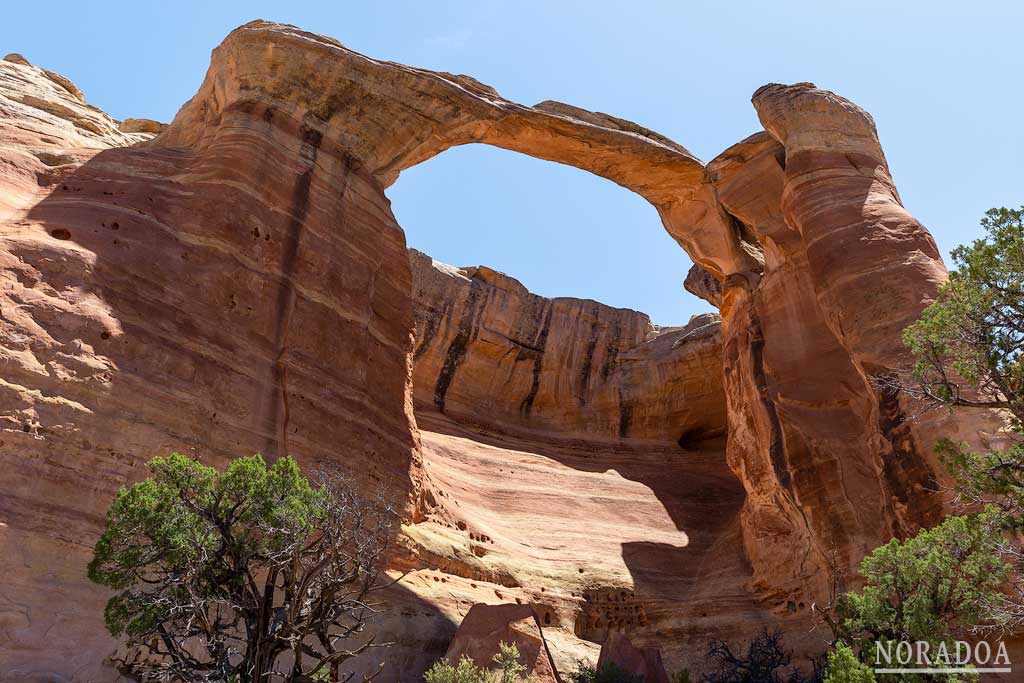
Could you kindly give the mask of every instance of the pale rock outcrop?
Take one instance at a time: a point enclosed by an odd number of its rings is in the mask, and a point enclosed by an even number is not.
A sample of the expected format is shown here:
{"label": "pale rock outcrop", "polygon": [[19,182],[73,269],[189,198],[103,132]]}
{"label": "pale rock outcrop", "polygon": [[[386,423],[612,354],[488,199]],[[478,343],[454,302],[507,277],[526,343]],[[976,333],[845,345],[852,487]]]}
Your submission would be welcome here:
{"label": "pale rock outcrop", "polygon": [[22,55],[10,54],[0,61],[0,117],[6,122],[0,142],[5,147],[20,147],[29,152],[73,148],[99,148],[132,144],[148,138],[119,131],[117,123],[101,110],[86,103],[84,96],[74,83],[62,75],[32,65]]}
{"label": "pale rock outcrop", "polygon": [[99,109],[86,104],[80,90],[64,76],[31,65],[22,55],[10,54],[0,61],[0,148],[4,151],[0,166],[0,220],[5,220],[13,211],[26,209],[46,194],[46,186],[39,183],[38,176],[50,173],[49,169],[69,164],[80,163],[94,153],[83,151],[132,144],[152,136],[143,134],[127,134],[118,130],[116,122]]}
{"label": "pale rock outcrop", "polygon": [[126,133],[149,133],[155,135],[161,133],[167,125],[150,119],[140,118],[129,118],[122,121],[118,126],[119,130]]}

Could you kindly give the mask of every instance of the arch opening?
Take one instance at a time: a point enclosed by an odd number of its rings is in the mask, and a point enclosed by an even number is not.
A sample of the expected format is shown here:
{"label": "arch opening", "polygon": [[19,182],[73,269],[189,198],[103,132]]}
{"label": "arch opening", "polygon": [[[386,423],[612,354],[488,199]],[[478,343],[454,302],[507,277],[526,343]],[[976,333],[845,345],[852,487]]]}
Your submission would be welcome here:
{"label": "arch opening", "polygon": [[682,289],[682,281],[694,261],[665,231],[656,212],[644,198],[591,173],[484,144],[468,144],[457,147],[404,171],[386,192],[410,247],[456,267],[486,266],[515,278],[532,292],[549,298],[566,297],[595,300],[608,306],[642,311],[659,327],[683,326],[694,315],[716,312],[712,306]]}
{"label": "arch opening", "polygon": [[[482,144],[467,144],[409,170],[402,182],[387,189],[396,217],[409,233],[413,308],[416,322],[413,379],[417,407],[478,424],[522,431],[540,431],[565,439],[613,441],[634,438],[700,450],[703,440],[725,436],[725,408],[721,382],[720,320],[710,305],[682,289],[682,278],[692,264],[683,250],[652,222],[644,198],[577,169]],[[663,314],[678,316],[679,324],[657,325],[647,313],[622,304],[636,296],[648,296]],[[520,266],[546,291],[536,292],[518,279]],[[470,256],[480,249],[494,252],[498,265]],[[450,265],[456,259],[436,259],[438,250],[475,265]],[[483,405],[490,408],[485,416],[475,415]],[[611,306],[601,294],[617,298]]]}
{"label": "arch opening", "polygon": [[[709,305],[684,291],[681,283],[692,261],[658,223],[645,198],[573,168],[483,145],[466,143],[405,171],[386,192],[409,243],[415,329],[412,358],[414,411],[421,438],[424,471],[433,504],[413,534],[424,547],[446,547],[445,571],[453,576],[518,586],[527,595],[545,592],[614,596],[614,618],[606,615],[609,597],[592,606],[557,605],[572,612],[572,633],[556,627],[553,637],[601,643],[612,630],[642,638],[664,626],[649,605],[669,602],[688,613],[718,597],[714,589],[694,589],[709,556],[736,569],[735,591],[742,591],[741,542],[734,536],[743,490],[724,459],[725,412],[719,320]],[[589,239],[611,242],[591,282],[614,285],[631,276],[615,265],[615,230],[623,242],[646,232],[651,239],[635,247],[634,258],[641,264],[645,250],[657,251],[667,293],[679,303],[681,325],[658,327],[642,312],[601,303],[586,290],[564,291],[564,278],[548,278],[533,292],[509,263],[556,248],[535,243],[574,244]],[[587,251],[569,248],[548,263],[576,261],[586,267]],[[511,254],[524,232],[535,242]],[[545,208],[544,213],[528,214],[530,201]],[[591,227],[602,218],[607,221],[604,235]],[[577,205],[589,199],[596,205],[580,212]],[[541,610],[538,617],[550,626],[551,613]],[[585,534],[571,520],[586,520]],[[609,205],[622,217],[616,225]]]}

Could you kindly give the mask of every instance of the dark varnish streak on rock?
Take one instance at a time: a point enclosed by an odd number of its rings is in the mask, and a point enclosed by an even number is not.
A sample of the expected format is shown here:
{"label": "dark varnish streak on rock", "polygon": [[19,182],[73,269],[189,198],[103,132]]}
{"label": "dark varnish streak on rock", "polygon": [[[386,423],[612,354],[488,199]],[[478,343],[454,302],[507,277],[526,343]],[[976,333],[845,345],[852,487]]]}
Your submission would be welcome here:
{"label": "dark varnish streak on rock", "polygon": [[601,369],[601,377],[602,381],[607,380],[611,372],[615,365],[620,350],[616,342],[622,335],[622,327],[620,322],[616,316],[612,322],[612,329],[608,337],[608,342],[606,347],[605,360]]}
{"label": "dark varnish streak on rock", "polygon": [[442,309],[439,314],[432,309],[427,311],[427,314],[422,316],[423,321],[421,334],[417,335],[416,346],[413,357],[415,361],[420,358],[429,348],[440,326],[441,322],[450,316],[452,304],[451,300],[445,299]]}
{"label": "dark varnish streak on rock", "polygon": [[752,373],[759,396],[770,421],[769,450],[770,459],[776,476],[781,485],[787,490],[790,496],[794,495],[791,478],[782,437],[782,427],[776,404],[768,395],[767,377],[764,366],[764,351],[765,339],[760,321],[751,306],[750,321],[751,325],[750,352],[753,364]]}
{"label": "dark varnish streak on rock", "polygon": [[577,391],[577,399],[578,405],[582,407],[586,403],[590,379],[590,375],[593,365],[593,358],[596,348],[598,340],[598,312],[597,305],[593,304],[592,317],[590,328],[589,340],[584,351],[584,358],[581,367]]}
{"label": "dark varnish streak on rock", "polygon": [[478,304],[482,287],[477,281],[472,280],[470,286],[465,306],[459,321],[456,335],[449,346],[447,353],[436,383],[434,393],[434,404],[440,412],[444,414],[446,396],[458,368],[465,356],[469,344],[476,335],[476,321]]}
{"label": "dark varnish streak on rock", "polygon": [[550,329],[553,307],[553,302],[549,301],[545,303],[545,311],[542,324],[533,350],[534,360],[531,389],[520,405],[520,412],[523,417],[528,417],[531,413],[534,401],[539,390],[542,364],[544,352]]}
{"label": "dark varnish streak on rock", "polygon": [[[270,405],[268,446],[264,451],[272,458],[288,455],[287,434],[289,418],[289,410],[287,394],[287,371],[284,359],[289,324],[294,307],[295,297],[293,278],[295,272],[304,224],[308,212],[312,178],[315,170],[319,147],[322,141],[322,134],[317,130],[304,126],[301,130],[302,144],[299,154],[305,162],[305,168],[299,175],[294,186],[289,214],[290,220],[286,231],[280,272],[281,282],[277,295],[274,340],[275,361],[272,367],[272,399]],[[341,196],[346,192],[342,187]]]}
{"label": "dark varnish streak on rock", "polygon": [[[921,491],[933,490],[937,487],[935,474],[926,462],[915,456],[913,439],[899,400],[899,390],[886,386],[879,391],[879,429],[891,446],[892,452],[883,458],[883,472],[890,494],[913,511],[913,518],[925,520],[926,524],[940,522],[943,514],[938,496],[920,496]],[[893,530],[896,535],[899,530]]]}
{"label": "dark varnish streak on rock", "polygon": [[618,434],[620,438],[625,438],[628,434],[632,421],[633,407],[631,403],[625,396],[621,388],[618,391],[619,408],[620,414],[619,421]]}

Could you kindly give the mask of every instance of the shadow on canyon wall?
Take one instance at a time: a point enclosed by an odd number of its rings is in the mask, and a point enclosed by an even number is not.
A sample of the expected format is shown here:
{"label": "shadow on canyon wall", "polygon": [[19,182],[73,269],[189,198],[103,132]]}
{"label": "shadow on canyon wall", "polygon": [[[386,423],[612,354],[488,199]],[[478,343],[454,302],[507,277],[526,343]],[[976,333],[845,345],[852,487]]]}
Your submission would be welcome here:
{"label": "shadow on canyon wall", "polygon": [[690,542],[683,546],[646,542],[625,542],[621,553],[635,583],[636,598],[663,601],[684,601],[697,586],[699,578],[709,573],[721,574],[724,570],[740,581],[750,573],[743,559],[738,527],[738,516],[745,494],[739,481],[728,467],[719,442],[710,442],[708,451],[688,451],[666,444],[557,442],[553,444],[543,440],[542,434],[527,437],[482,430],[464,425],[430,410],[417,410],[416,417],[421,429],[467,439],[496,448],[517,450],[548,458],[574,470],[601,474],[613,470],[626,479],[642,484],[651,491],[677,529],[685,533]]}
{"label": "shadow on canyon wall", "polygon": [[[256,150],[240,145],[212,151],[142,145],[101,151],[78,167],[59,157],[37,179],[49,192],[15,227],[8,244],[24,300],[15,322],[37,332],[25,345],[40,371],[29,376],[7,376],[43,398],[30,407],[36,417],[3,441],[0,457],[10,475],[0,507],[7,535],[22,550],[3,565],[11,586],[4,609],[25,617],[11,633],[11,653],[1,660],[9,671],[94,672],[115,646],[101,626],[105,591],[88,583],[85,568],[116,490],[147,477],[146,461],[175,450],[221,468],[233,457],[260,452],[271,460],[284,452],[295,456],[306,470],[328,461],[354,472],[366,487],[389,485],[396,501],[407,500],[412,486],[414,441],[404,403],[407,366],[403,347],[412,323],[408,310],[406,246],[396,224],[374,225],[377,206],[364,206],[367,186],[384,199],[376,180],[354,165],[316,158],[316,136],[303,136],[300,167],[274,144],[273,115],[262,117],[269,131]],[[436,607],[398,585],[389,594],[401,611],[392,630],[401,635],[404,620],[417,625],[415,653],[394,658],[403,671],[422,670],[422,657],[439,657],[456,625]]]}

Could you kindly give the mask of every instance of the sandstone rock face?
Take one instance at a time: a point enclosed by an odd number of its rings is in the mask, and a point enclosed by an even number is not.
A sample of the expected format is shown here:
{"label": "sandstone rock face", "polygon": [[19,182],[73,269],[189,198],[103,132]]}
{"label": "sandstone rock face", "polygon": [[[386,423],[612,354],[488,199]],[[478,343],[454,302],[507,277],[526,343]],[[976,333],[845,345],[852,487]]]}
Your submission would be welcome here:
{"label": "sandstone rock face", "polygon": [[725,434],[725,403],[721,385],[720,323],[717,315],[698,316],[682,328],[655,328],[645,314],[584,300],[565,298],[549,299],[529,293],[517,280],[485,267],[459,269],[442,264],[421,253],[411,251],[416,328],[413,383],[415,403],[423,409],[436,410],[465,422],[506,429],[519,428],[553,432],[562,438],[617,439],[629,438],[690,443]]}
{"label": "sandstone rock face", "polygon": [[520,661],[526,668],[523,675],[532,676],[544,683],[559,683],[560,679],[548,650],[541,625],[532,608],[528,605],[514,604],[489,605],[481,603],[473,606],[466,615],[449,646],[446,657],[454,665],[463,657],[469,657],[478,667],[493,668],[493,657],[499,653],[499,643],[516,644],[520,653]]}
{"label": "sandstone rock face", "polygon": [[638,648],[632,644],[628,638],[617,633],[608,638],[602,646],[597,666],[598,670],[606,666],[613,665],[635,676],[639,676],[644,683],[669,683],[669,678],[662,661],[660,650],[656,647]]}
{"label": "sandstone rock face", "polygon": [[808,585],[827,580],[827,563],[834,546],[843,562],[852,562],[895,530],[889,491],[879,473],[881,436],[871,417],[877,403],[871,386],[854,368],[848,353],[830,332],[819,309],[799,236],[783,221],[780,205],[783,180],[782,147],[763,132],[737,144],[709,163],[724,205],[746,223],[765,244],[765,272],[734,277],[726,289],[725,384],[730,407],[729,461],[748,491],[744,514],[744,541],[759,587],[769,592],[797,594]]}
{"label": "sandstone rock face", "polygon": [[899,336],[905,326],[916,319],[919,311],[947,275],[934,240],[924,227],[903,207],[893,183],[871,116],[851,102],[807,83],[790,86],[768,85],[756,91],[752,101],[765,128],[785,149],[785,173],[780,204],[788,226],[800,234],[819,303],[831,328],[853,355],[853,360],[870,372],[891,368],[905,352]]}
{"label": "sandstone rock face", "polygon": [[180,111],[160,141],[165,146],[193,146],[213,128],[244,124],[258,114],[253,108],[271,107],[276,114],[324,127],[325,136],[387,186],[404,170],[453,146],[471,143],[489,144],[593,172],[640,194],[656,206],[668,231],[702,266],[719,275],[757,267],[760,257],[758,245],[745,242],[739,228],[718,204],[706,168],[687,149],[671,140],[628,121],[551,101],[528,107],[503,99],[495,90],[467,76],[433,72],[371,59],[348,50],[336,41],[288,26],[254,22],[235,30],[213,54],[210,70],[199,92]]}
{"label": "sandstone rock face", "polygon": [[871,547],[937,521],[943,501],[926,493],[945,477],[932,456],[936,436],[944,432],[976,439],[985,419],[907,422],[907,409],[895,396],[879,391],[873,378],[907,363],[899,332],[916,317],[945,277],[945,270],[931,236],[899,203],[870,116],[847,100],[808,84],[766,86],[754,94],[754,103],[768,132],[755,134],[722,153],[708,165],[723,207],[762,243],[765,267],[762,273],[740,273],[726,280],[723,301],[726,394],[729,404],[729,461],[748,491],[744,512],[744,541],[758,587],[779,601],[822,591],[833,553],[841,567],[852,567]]}
{"label": "sandstone rock face", "polygon": [[[765,130],[733,146],[706,167],[682,146],[627,121],[553,102],[526,108],[470,78],[377,61],[294,27],[255,22],[235,30],[214,53],[204,84],[167,127],[114,120],[88,104],[73,83],[14,54],[0,62],[0,575],[0,671],[18,681],[101,681],[117,677],[102,661],[115,645],[101,629],[103,592],[85,582],[84,569],[114,490],[145,476],[143,462],[173,449],[218,465],[239,454],[294,455],[304,463],[339,462],[402,501],[405,525],[393,568],[412,572],[393,588],[383,627],[401,646],[391,649],[384,681],[411,680],[444,651],[472,604],[517,601],[539,616],[557,666],[595,655],[596,643],[625,634],[640,646],[659,645],[671,669],[699,661],[707,638],[742,639],[765,623],[782,624],[801,653],[821,647],[807,632],[807,606],[822,590],[824,564],[833,547],[846,567],[876,543],[936,519],[942,504],[925,489],[936,472],[930,446],[940,431],[969,439],[987,424],[985,415],[908,423],[902,398],[878,392],[871,377],[901,366],[900,328],[916,316],[946,274],[931,237],[898,201],[870,116],[845,99],[807,84],[762,87],[753,98]],[[484,267],[457,269],[409,253],[384,193],[401,171],[452,146],[474,142],[491,144],[594,172],[642,195],[656,207],[666,229],[699,265],[690,287],[721,307],[721,319],[697,319],[684,329],[655,329],[645,315],[584,300],[538,298],[511,278]],[[727,426],[726,452],[709,440]]]}
{"label": "sandstone rock face", "polygon": [[6,586],[0,607],[0,669],[16,680],[52,680],[52,671],[83,681],[102,678],[99,666],[112,645],[102,626],[103,591],[89,585],[84,572],[106,508],[118,486],[146,476],[141,465],[153,455],[175,450],[221,464],[238,453],[293,454],[308,463],[335,460],[394,487],[400,499],[413,497],[416,442],[409,401],[407,356],[412,325],[406,246],[378,182],[313,129],[291,119],[255,116],[256,131],[212,126],[194,147],[110,147],[141,139],[118,131],[110,118],[89,108],[40,69],[0,61],[0,139],[2,143],[0,253],[0,469],[4,471],[0,513],[0,569]]}
{"label": "sandstone rock face", "polygon": [[688,272],[684,282],[684,289],[689,292],[703,299],[717,308],[722,306],[722,283],[710,273],[695,263]]}
{"label": "sandstone rock face", "polygon": [[36,177],[49,169],[80,162],[95,152],[82,152],[86,149],[99,149],[136,143],[151,136],[143,134],[127,134],[118,130],[116,122],[100,110],[86,104],[81,91],[62,75],[33,66],[22,55],[10,54],[0,61],[0,147],[3,151],[3,162],[0,166],[0,220],[4,220],[15,211],[29,207],[43,195]]}
{"label": "sandstone rock face", "polygon": [[5,121],[3,143],[4,147],[22,147],[34,151],[75,148],[100,148],[132,144],[149,137],[119,132],[117,123],[101,110],[86,103],[83,94],[72,81],[61,75],[32,65],[22,55],[10,54],[0,61],[0,116]]}
{"label": "sandstone rock face", "polygon": [[138,118],[127,118],[118,125],[119,130],[126,133],[150,133],[155,135],[160,133],[167,125],[150,119]]}
{"label": "sandstone rock face", "polygon": [[462,425],[442,415],[418,412],[423,461],[430,501],[424,519],[403,529],[411,545],[408,568],[430,568],[415,572],[408,585],[442,610],[456,625],[470,603],[519,600],[536,608],[557,665],[563,673],[574,668],[577,659],[595,660],[596,647],[612,633],[623,632],[639,645],[659,645],[673,669],[701,662],[708,639],[719,636],[737,638],[753,624],[779,621],[748,589],[750,570],[744,556],[739,516],[743,503],[743,488],[727,466],[722,450],[680,450],[676,444],[588,441],[560,442],[547,433],[526,437]]}

